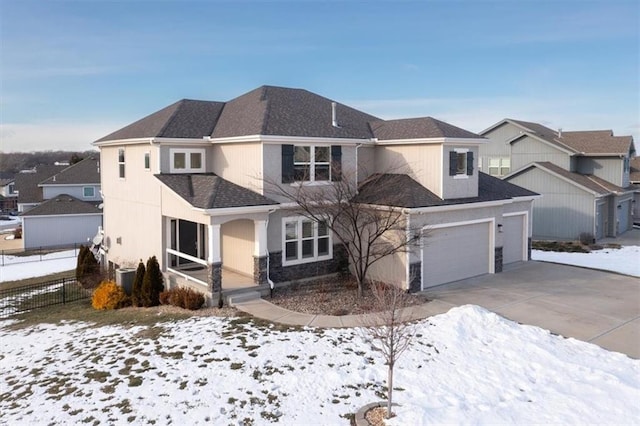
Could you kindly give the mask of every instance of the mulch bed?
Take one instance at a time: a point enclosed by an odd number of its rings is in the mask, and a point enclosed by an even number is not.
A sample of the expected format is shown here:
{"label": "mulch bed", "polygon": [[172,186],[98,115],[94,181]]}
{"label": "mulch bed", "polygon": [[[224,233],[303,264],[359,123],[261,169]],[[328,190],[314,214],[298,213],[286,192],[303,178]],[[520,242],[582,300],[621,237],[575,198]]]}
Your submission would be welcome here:
{"label": "mulch bed", "polygon": [[[265,297],[271,303],[292,311],[310,314],[329,315],[339,316],[374,312],[382,310],[377,306],[375,298],[369,286],[365,285],[362,299],[357,296],[357,283],[351,278],[340,278],[336,277],[312,282],[294,283],[288,286],[275,288],[273,298]],[[407,306],[423,304],[429,301],[424,295],[409,294]]]}

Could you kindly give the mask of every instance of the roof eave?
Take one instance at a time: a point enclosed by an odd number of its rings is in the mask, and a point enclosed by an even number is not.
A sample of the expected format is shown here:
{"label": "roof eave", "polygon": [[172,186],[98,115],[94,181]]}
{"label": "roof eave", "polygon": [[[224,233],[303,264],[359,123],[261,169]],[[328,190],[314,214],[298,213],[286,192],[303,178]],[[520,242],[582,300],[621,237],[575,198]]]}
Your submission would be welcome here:
{"label": "roof eave", "polygon": [[489,140],[485,138],[462,138],[440,137],[437,138],[425,138],[401,139],[377,140],[376,144],[381,146],[390,145],[398,145],[421,144],[446,144],[469,145],[487,144]]}

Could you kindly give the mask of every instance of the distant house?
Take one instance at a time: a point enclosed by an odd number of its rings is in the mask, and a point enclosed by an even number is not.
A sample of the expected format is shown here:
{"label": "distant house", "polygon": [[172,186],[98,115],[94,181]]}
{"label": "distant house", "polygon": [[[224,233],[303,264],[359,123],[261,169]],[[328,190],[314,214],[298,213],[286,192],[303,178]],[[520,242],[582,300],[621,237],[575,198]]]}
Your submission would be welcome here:
{"label": "distant house", "polygon": [[35,173],[21,173],[19,181],[19,205],[22,210],[23,238],[25,248],[65,245],[77,243],[86,243],[88,239],[94,237],[102,223],[99,156],[97,154],[70,166],[38,166]]}
{"label": "distant house", "polygon": [[[155,254],[169,283],[188,283],[210,293],[234,280],[250,286],[308,278],[337,272],[346,261],[343,247],[323,222],[310,221],[266,182],[276,182],[289,192],[304,185],[316,189],[318,198],[340,180],[361,187],[357,201],[367,208],[392,208],[402,213],[408,229],[388,238],[406,238],[410,227],[424,236],[424,244],[374,264],[370,276],[413,291],[482,274],[500,272],[505,264],[529,259],[531,204],[537,194],[480,172],[477,166],[478,148],[488,141],[479,135],[429,117],[400,120],[384,120],[302,89],[263,86],[227,102],[181,100],[94,142],[101,152],[104,201],[104,257],[110,267],[127,266]],[[400,199],[387,205],[387,193],[401,194]]]}
{"label": "distant house", "polygon": [[0,211],[4,212],[8,212],[17,210],[17,192],[15,188],[15,173],[0,172]]}
{"label": "distant house", "polygon": [[543,195],[534,202],[533,238],[538,239],[552,239],[575,240],[581,235],[592,235],[596,239],[617,236],[631,229],[633,221],[633,189],[630,185],[630,159],[636,153],[632,136],[615,136],[611,130],[591,131],[555,131],[540,124],[512,119],[504,119],[480,133],[491,142],[480,146],[480,169],[490,174]]}
{"label": "distant house", "polygon": [[633,208],[633,223],[640,225],[640,157],[633,157],[630,162],[630,182],[632,187],[634,191]]}

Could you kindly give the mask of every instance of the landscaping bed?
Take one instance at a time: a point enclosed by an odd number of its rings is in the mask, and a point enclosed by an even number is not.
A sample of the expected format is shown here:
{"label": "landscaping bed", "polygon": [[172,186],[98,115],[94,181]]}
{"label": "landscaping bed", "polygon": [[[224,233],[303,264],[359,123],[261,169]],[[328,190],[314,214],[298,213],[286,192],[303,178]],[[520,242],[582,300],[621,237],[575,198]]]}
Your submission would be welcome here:
{"label": "landscaping bed", "polygon": [[[348,277],[344,278],[336,278],[332,277],[312,282],[294,283],[288,286],[275,288],[273,298],[266,297],[265,299],[274,304],[289,310],[309,314],[332,315],[338,316],[376,312],[376,301],[369,287],[365,285],[362,299],[357,294],[357,286],[356,281]],[[412,294],[408,298],[408,306],[423,304],[429,301],[424,295]]]}
{"label": "landscaping bed", "polygon": [[592,251],[599,250],[606,248],[610,248],[617,249],[622,248],[620,244],[611,243],[605,244],[585,244],[575,241],[532,241],[532,248],[534,249],[544,251],[581,253],[588,253]]}

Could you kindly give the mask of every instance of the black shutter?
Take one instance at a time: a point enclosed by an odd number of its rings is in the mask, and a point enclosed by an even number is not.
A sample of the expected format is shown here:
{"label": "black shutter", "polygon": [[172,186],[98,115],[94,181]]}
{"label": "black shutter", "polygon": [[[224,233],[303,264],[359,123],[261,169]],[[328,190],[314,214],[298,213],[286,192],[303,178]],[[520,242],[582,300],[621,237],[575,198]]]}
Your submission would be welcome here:
{"label": "black shutter", "polygon": [[341,181],[341,146],[337,145],[331,145],[331,181]]}
{"label": "black shutter", "polygon": [[289,183],[294,182],[294,145],[282,145],[282,183]]}
{"label": "black shutter", "polygon": [[457,173],[457,153],[454,151],[450,151],[449,155],[450,159],[449,170],[449,175],[454,177]]}
{"label": "black shutter", "polygon": [[467,154],[467,167],[466,174],[470,176],[473,174],[473,165],[474,159],[473,152],[469,151]]}

